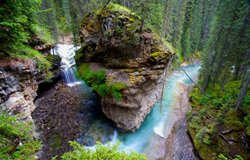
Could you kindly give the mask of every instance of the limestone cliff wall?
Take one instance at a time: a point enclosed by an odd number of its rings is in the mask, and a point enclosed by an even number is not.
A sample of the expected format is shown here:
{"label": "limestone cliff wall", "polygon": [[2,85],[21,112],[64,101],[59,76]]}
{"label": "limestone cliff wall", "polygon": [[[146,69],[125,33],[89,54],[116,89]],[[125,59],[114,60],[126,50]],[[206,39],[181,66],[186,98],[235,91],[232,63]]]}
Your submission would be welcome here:
{"label": "limestone cliff wall", "polygon": [[39,72],[36,68],[36,64],[33,60],[6,59],[0,59],[0,110],[4,110],[12,114],[20,114],[22,120],[33,121],[31,116],[31,112],[36,108],[33,102],[37,94],[38,85],[36,80],[36,76]]}
{"label": "limestone cliff wall", "polygon": [[[117,83],[123,83],[128,87],[121,91],[123,95],[122,99],[118,100],[109,95],[105,96],[101,96],[102,110],[107,117],[114,121],[117,126],[118,127],[125,131],[133,131],[138,129],[146,116],[151,110],[155,102],[159,99],[161,94],[165,69],[171,58],[174,53],[173,49],[168,45],[163,43],[161,39],[149,29],[141,25],[141,18],[124,7],[114,4],[110,4],[107,8],[97,13],[88,15],[84,20],[80,34],[81,38],[82,47],[76,55],[77,66],[87,63],[92,70],[105,70],[106,74],[106,81],[108,84]],[[77,69],[81,72],[80,68]]]}

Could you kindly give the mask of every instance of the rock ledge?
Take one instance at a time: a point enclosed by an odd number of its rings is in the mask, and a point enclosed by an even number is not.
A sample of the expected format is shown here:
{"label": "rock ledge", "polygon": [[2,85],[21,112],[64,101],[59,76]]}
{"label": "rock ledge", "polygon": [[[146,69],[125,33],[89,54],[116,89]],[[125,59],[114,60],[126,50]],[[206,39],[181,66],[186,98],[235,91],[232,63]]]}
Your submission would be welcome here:
{"label": "rock ledge", "polygon": [[103,113],[109,118],[114,121],[118,128],[120,128],[124,131],[134,131],[139,128],[145,117],[151,110],[154,104],[160,97],[162,89],[164,71],[174,52],[171,46],[166,43],[164,44],[158,36],[151,31],[151,30],[141,26],[141,18],[124,7],[114,4],[110,4],[104,11],[93,14],[89,14],[84,20],[81,31],[81,39],[82,47],[76,55],[77,66],[87,63],[93,71],[103,69],[106,73],[106,79],[107,83],[123,83],[128,87],[122,91],[123,97],[120,101],[111,96],[102,96],[101,99]]}

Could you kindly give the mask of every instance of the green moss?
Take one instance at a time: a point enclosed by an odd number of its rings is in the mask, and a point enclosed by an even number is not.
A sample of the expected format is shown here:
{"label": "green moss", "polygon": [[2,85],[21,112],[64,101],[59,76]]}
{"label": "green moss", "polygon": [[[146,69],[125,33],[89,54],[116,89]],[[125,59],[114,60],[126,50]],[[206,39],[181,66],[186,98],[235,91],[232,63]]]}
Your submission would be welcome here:
{"label": "green moss", "polygon": [[125,13],[123,12],[130,14],[136,14],[131,11],[131,10],[124,6],[118,4],[112,3],[110,3],[107,8],[107,10],[114,12],[118,12]]}
{"label": "green moss", "polygon": [[162,41],[164,46],[172,53],[175,53],[176,51],[176,50],[171,43],[167,42],[165,39],[161,38],[161,42]]}
{"label": "green moss", "polygon": [[92,87],[92,89],[102,96],[109,96],[113,97],[118,100],[121,100],[122,98],[122,92],[125,88],[126,90],[126,85],[122,83],[107,83],[106,80],[106,74],[104,70],[100,70],[96,71],[91,70],[89,64],[83,64],[78,67],[78,73],[79,77],[85,81],[88,85]]}
{"label": "green moss", "polygon": [[150,55],[150,60],[153,62],[158,62],[158,61],[166,59],[168,56],[168,54],[164,52],[160,51],[156,52],[155,52]]}
{"label": "green moss", "polygon": [[153,54],[152,52],[150,56],[151,61],[156,62],[162,60],[166,60],[164,59],[169,58],[170,55],[167,53],[171,53],[171,54],[175,53],[175,49],[174,48],[171,44],[172,43],[167,42],[158,35],[157,34],[153,34],[153,40],[155,44],[152,46],[152,50]]}

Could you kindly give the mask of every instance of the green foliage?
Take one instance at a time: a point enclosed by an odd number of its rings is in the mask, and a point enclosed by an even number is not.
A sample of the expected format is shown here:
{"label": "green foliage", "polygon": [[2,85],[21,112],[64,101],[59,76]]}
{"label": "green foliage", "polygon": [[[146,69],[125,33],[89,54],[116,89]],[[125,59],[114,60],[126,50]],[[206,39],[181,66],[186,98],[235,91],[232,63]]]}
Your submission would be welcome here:
{"label": "green foliage", "polygon": [[[36,159],[35,157],[35,153],[40,149],[41,145],[41,143],[33,138],[31,132],[32,126],[30,123],[26,122],[19,122],[15,116],[11,116],[6,113],[0,112],[0,159],[7,160],[32,160]],[[18,143],[22,143],[21,145]]]}
{"label": "green foliage", "polygon": [[232,160],[244,160],[240,155],[236,155],[236,157]]}
{"label": "green foliage", "polygon": [[31,27],[30,29],[30,24],[34,24],[35,22],[35,18],[34,14],[37,12],[40,2],[39,0],[33,1],[24,0],[22,1],[16,1],[14,2],[10,0],[5,0],[7,1],[1,2],[0,11],[0,32],[1,38],[0,36],[1,47],[0,49],[8,53],[16,50],[13,50],[13,46],[17,46],[21,44],[27,43],[29,38]]}
{"label": "green foliage", "polygon": [[36,61],[37,62],[37,66],[40,71],[44,71],[46,73],[45,78],[46,81],[50,81],[50,80],[52,77],[52,73],[50,71],[51,66],[51,62],[46,59],[46,57],[36,50],[24,45],[20,45],[16,50],[19,50],[19,52],[18,54],[12,53],[9,54],[11,58],[29,59],[32,59]]}
{"label": "green foliage", "polygon": [[[225,83],[229,81],[243,78],[240,73],[240,69],[247,65],[244,57],[246,57],[250,46],[248,42],[249,42],[250,38],[249,34],[250,22],[249,24],[250,9],[249,5],[245,0],[239,1],[229,0],[224,1],[218,1],[216,11],[211,22],[210,33],[207,40],[206,44],[203,49],[202,61],[201,78],[202,85],[205,91],[211,86],[212,87],[215,83],[220,84],[222,90]],[[235,68],[232,72],[232,67],[233,65]]]}
{"label": "green foliage", "polygon": [[[221,153],[220,153],[217,159],[218,160],[229,160],[229,158],[228,158]],[[232,160],[244,160],[240,155],[236,155],[236,157]]]}
{"label": "green foliage", "polygon": [[218,160],[228,160],[227,156],[226,158],[222,153],[220,153],[217,159]]}
{"label": "green foliage", "polygon": [[246,105],[250,105],[250,96],[246,96],[244,99],[244,102],[242,102]]}
{"label": "green foliage", "polygon": [[131,10],[124,6],[113,3],[112,3],[108,5],[107,10],[114,12],[118,12],[117,11],[121,12],[125,12],[130,14],[134,14]]}
{"label": "green foliage", "polygon": [[188,60],[191,56],[191,27],[193,15],[194,9],[194,0],[189,0],[186,5],[185,12],[185,17],[183,25],[183,31],[181,39],[181,48],[182,54],[185,60]]}
{"label": "green foliage", "polygon": [[51,36],[51,35],[47,29],[43,27],[42,27],[38,24],[32,24],[31,27],[32,32],[34,32],[34,33],[37,37],[39,39],[43,42],[45,43],[52,44],[54,41]]}
{"label": "green foliage", "polygon": [[231,126],[232,129],[237,130],[244,130],[244,128],[245,128],[243,123],[240,121],[234,120],[236,121],[226,121],[225,124],[229,126]]}
{"label": "green foliage", "polygon": [[28,44],[32,41],[34,36],[39,39],[45,43],[52,41],[50,36],[46,30],[38,25],[37,18],[37,14],[39,11],[39,7],[42,1],[38,0],[31,1],[27,0],[17,1],[8,0],[1,2],[0,9],[0,41],[1,45],[0,48],[0,52],[4,54],[4,57],[8,56],[12,58],[32,59],[36,60],[38,65],[39,69],[49,73],[50,65],[49,61],[46,60],[44,56],[34,49]]}
{"label": "green foliage", "polygon": [[[240,84],[239,81],[232,81],[227,83],[224,87],[224,91],[220,90],[220,85],[215,84],[213,88],[209,88],[209,89],[205,94],[201,94],[197,88],[194,88],[190,95],[190,99],[192,103],[192,112],[188,113],[189,130],[192,131],[195,147],[198,151],[201,156],[205,156],[204,151],[207,150],[211,150],[211,155],[218,156],[218,159],[222,159],[225,158],[224,155],[228,156],[231,148],[228,148],[227,143],[225,145],[224,140],[221,136],[222,135],[229,137],[239,138],[241,134],[245,132],[249,136],[250,115],[249,108],[250,107],[248,103],[244,103],[244,106],[242,106],[240,113],[236,112],[234,108],[235,102],[239,93]],[[244,157],[249,155],[241,148],[236,152]],[[231,132],[224,135],[220,130],[226,131],[231,129]],[[240,143],[236,148],[243,147]],[[225,154],[219,155],[220,152]],[[246,98],[250,93],[248,92]],[[235,149],[232,150],[236,151]]]}
{"label": "green foliage", "polygon": [[[75,42],[77,43],[78,35],[81,26],[81,22],[83,18],[91,12],[95,12],[98,14],[103,7],[106,1],[98,0],[64,0],[60,1],[52,0],[43,0],[41,13],[39,14],[39,18],[42,19],[41,24],[46,25],[55,39],[58,39],[59,34],[67,35],[69,34],[73,34]],[[161,0],[128,0],[124,1],[116,0],[111,1],[118,4],[107,5],[109,10],[115,12],[119,11],[126,12],[130,14],[133,13],[132,11],[142,17],[145,24],[146,28],[152,28],[155,32],[160,34],[162,29],[163,21],[163,1]],[[133,31],[134,26],[131,28]],[[136,25],[139,27],[141,25]]]}
{"label": "green foliage", "polygon": [[119,147],[120,143],[103,145],[101,143],[97,143],[94,150],[88,149],[87,149],[76,142],[70,142],[70,144],[73,148],[73,151],[65,153],[61,156],[61,159],[64,160],[116,160],[120,159],[125,160],[147,160],[146,156],[135,152],[126,153],[126,152],[119,150]]}
{"label": "green foliage", "polygon": [[85,81],[88,85],[92,87],[92,89],[102,96],[111,96],[118,100],[121,100],[122,98],[122,91],[127,88],[125,84],[119,83],[110,83],[106,82],[106,74],[104,70],[95,71],[91,70],[89,65],[87,64],[83,64],[78,67],[78,73],[79,77]]}

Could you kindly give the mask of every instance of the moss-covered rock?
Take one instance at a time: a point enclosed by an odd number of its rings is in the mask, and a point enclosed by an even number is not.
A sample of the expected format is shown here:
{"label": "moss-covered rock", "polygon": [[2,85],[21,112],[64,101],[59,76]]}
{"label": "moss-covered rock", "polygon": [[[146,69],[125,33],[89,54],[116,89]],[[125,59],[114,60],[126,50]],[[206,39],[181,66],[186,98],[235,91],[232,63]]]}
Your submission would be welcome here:
{"label": "moss-covered rock", "polygon": [[[111,3],[103,10],[87,15],[83,21],[80,36],[82,47],[78,52],[76,58],[79,74],[85,71],[80,67],[87,63],[93,72],[100,70],[105,71],[105,84],[111,85],[114,84],[122,84],[127,87],[118,91],[123,95],[122,97],[116,92],[118,94],[102,94],[97,86],[92,83],[88,83],[91,87],[96,88],[97,94],[98,92],[102,99],[102,109],[105,114],[116,123],[118,127],[126,131],[133,131],[138,128],[145,117],[150,111],[153,105],[160,96],[163,82],[163,74],[166,66],[174,52],[170,45],[164,44],[160,37],[147,28],[141,26],[141,18],[137,15],[125,7]],[[111,90],[116,90],[117,85],[115,85]],[[86,75],[82,78],[86,80]]]}

